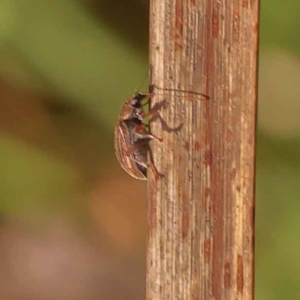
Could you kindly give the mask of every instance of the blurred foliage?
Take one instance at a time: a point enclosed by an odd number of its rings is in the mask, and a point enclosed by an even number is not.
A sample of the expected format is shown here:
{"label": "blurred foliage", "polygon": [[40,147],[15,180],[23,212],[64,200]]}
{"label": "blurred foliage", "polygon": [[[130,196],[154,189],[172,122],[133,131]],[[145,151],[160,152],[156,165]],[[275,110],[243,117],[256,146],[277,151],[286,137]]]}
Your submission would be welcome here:
{"label": "blurred foliage", "polygon": [[300,2],[293,0],[287,0],[283,2],[279,0],[265,0],[261,2],[261,34],[260,39],[262,48],[266,47],[276,49],[280,49],[286,51],[293,52],[298,55],[300,51],[300,43],[299,39],[300,31],[300,22],[298,16],[299,11],[300,7]]}
{"label": "blurred foliage", "polygon": [[[128,178],[118,167],[113,156],[113,128],[121,102],[138,87],[147,71],[148,23],[148,2],[144,0],[113,1],[95,0],[0,0],[0,166],[0,211],[3,222],[0,232],[1,255],[7,263],[1,268],[0,279],[9,288],[0,290],[0,299],[95,299],[95,295],[103,294],[104,299],[141,299],[144,294],[144,241],[146,233],[145,208],[145,185]],[[256,261],[256,299],[271,300],[294,298],[299,294],[300,264],[297,254],[300,248],[297,232],[299,221],[299,187],[300,165],[299,153],[300,147],[299,95],[300,61],[300,30],[298,14],[300,3],[296,0],[263,0],[261,4],[261,20],[259,92],[259,133],[257,142]],[[58,290],[58,274],[51,269],[52,263],[41,269],[32,267],[45,264],[45,248],[48,257],[72,269],[73,276],[63,276],[63,285],[73,287],[60,294],[46,292],[50,281],[53,291]],[[16,248],[33,259],[40,256],[41,260],[28,265],[25,255],[15,256]],[[42,274],[46,277],[36,284],[35,274]],[[58,245],[55,249],[47,247],[53,244],[53,236]],[[87,289],[79,290],[83,279]],[[73,258],[79,269],[73,270]],[[90,254],[90,244],[96,253]]]}
{"label": "blurred foliage", "polygon": [[[97,20],[90,15],[87,8],[77,1],[69,0],[62,1],[58,0],[47,1],[33,0],[29,2],[14,0],[5,0],[0,3],[0,9],[7,17],[3,18],[2,35],[6,38],[6,43],[3,47],[6,55],[3,55],[1,63],[3,71],[7,71],[13,77],[18,76],[7,58],[13,59],[17,56],[20,63],[18,71],[23,70],[27,77],[31,77],[31,82],[42,92],[63,96],[64,101],[68,100],[84,106],[96,119],[100,119],[110,126],[114,123],[117,114],[115,108],[124,97],[124,90],[130,96],[136,87],[136,82],[140,82],[147,70],[146,53],[141,53],[136,45],[133,46],[124,42],[124,38],[117,35],[98,18]],[[122,76],[122,74],[129,74],[129,76]],[[24,68],[19,68],[21,63]],[[108,101],[112,105],[107,105]]]}

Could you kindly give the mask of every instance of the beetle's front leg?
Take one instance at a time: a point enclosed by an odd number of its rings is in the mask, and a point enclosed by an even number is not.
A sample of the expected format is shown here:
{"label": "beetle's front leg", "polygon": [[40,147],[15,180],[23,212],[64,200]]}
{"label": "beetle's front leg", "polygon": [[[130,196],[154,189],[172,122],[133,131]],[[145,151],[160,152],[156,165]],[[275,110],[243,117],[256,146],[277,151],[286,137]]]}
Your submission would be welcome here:
{"label": "beetle's front leg", "polygon": [[143,107],[147,105],[149,105],[150,101],[150,100],[154,95],[154,93],[140,93],[136,91],[135,92],[133,98],[138,100],[141,103],[146,98],[148,99],[142,104],[140,105]]}
{"label": "beetle's front leg", "polygon": [[178,132],[182,129],[183,125],[183,123],[180,124],[174,128],[170,127],[162,117],[159,112],[161,109],[166,107],[168,103],[166,100],[163,100],[163,101],[156,103],[150,111],[146,114],[147,113],[142,114],[143,119],[144,118],[149,117],[149,123],[150,123],[158,119],[159,119],[161,124],[164,131],[171,132]]}
{"label": "beetle's front leg", "polygon": [[149,112],[145,113],[145,112],[141,114],[142,119],[147,118],[151,119],[156,116],[159,115],[159,111],[167,106],[167,102],[168,101],[164,100],[157,103],[151,108]]}

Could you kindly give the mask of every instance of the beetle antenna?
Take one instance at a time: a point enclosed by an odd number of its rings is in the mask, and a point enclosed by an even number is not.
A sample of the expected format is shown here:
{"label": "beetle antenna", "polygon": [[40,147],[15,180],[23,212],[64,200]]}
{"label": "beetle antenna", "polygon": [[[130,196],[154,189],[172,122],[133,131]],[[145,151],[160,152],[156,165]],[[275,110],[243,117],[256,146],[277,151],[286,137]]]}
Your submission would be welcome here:
{"label": "beetle antenna", "polygon": [[[191,91],[178,89],[172,88],[161,88],[153,84],[151,86],[150,84],[149,90],[152,91],[155,89],[162,91],[170,91],[186,93],[194,95],[198,95],[207,99],[208,100],[211,98],[207,95],[203,93]],[[155,92],[154,93],[155,95]]]}
{"label": "beetle antenna", "polygon": [[143,85],[145,81],[148,77],[148,70],[143,77],[143,78],[138,87],[136,88],[134,93],[137,94],[138,94],[140,90],[142,85]]}

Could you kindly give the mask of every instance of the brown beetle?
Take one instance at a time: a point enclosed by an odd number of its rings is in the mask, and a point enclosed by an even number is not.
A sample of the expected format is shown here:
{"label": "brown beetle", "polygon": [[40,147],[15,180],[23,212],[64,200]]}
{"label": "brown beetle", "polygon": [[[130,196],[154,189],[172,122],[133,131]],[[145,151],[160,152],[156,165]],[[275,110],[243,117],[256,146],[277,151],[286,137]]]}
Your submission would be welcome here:
{"label": "brown beetle", "polygon": [[[147,130],[148,125],[147,125],[142,122],[145,117],[151,117],[157,114],[162,105],[154,109],[150,110],[148,114],[145,113],[143,107],[149,103],[149,99],[144,105],[141,102],[147,98],[150,99],[154,95],[149,93],[137,93],[125,101],[121,108],[120,116],[115,128],[115,154],[121,166],[128,174],[137,179],[143,180],[147,180],[147,169],[149,168],[152,170],[156,180],[161,176],[154,165],[150,148],[149,143],[153,138],[161,142],[163,140],[155,136]],[[148,163],[148,154],[150,154],[150,159]]]}
{"label": "brown beetle", "polygon": [[[166,104],[166,100],[158,103],[146,114],[143,108],[145,105],[149,104],[149,101],[154,94],[152,93],[135,93],[134,95],[125,101],[121,108],[119,119],[115,127],[115,154],[121,166],[128,174],[137,179],[143,180],[147,180],[147,170],[149,167],[152,171],[156,180],[162,176],[155,167],[149,143],[152,139],[162,142],[162,138],[155,137],[149,130],[149,124],[147,125],[143,123],[144,118],[150,117],[149,122],[153,120],[156,116],[159,118],[164,129],[169,132],[174,132],[178,131],[182,128],[183,123],[175,128],[170,128],[158,113]],[[207,99],[209,99],[209,97],[201,93],[192,93],[198,95],[203,96]],[[179,91],[181,90],[169,89],[164,89],[171,91]],[[141,102],[147,98],[149,99],[143,104]],[[186,93],[191,93],[187,91],[182,91]]]}

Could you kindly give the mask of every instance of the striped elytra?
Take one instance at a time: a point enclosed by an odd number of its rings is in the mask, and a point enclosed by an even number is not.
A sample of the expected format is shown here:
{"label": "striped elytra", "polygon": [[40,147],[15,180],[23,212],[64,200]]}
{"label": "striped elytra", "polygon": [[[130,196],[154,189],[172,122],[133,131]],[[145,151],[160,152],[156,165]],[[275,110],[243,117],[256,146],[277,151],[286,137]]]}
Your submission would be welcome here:
{"label": "striped elytra", "polygon": [[135,127],[140,125],[142,122],[136,118],[131,119],[122,121],[117,124],[115,128],[115,153],[118,161],[123,170],[125,170],[128,174],[134,178],[141,180],[147,180],[147,152],[149,149],[149,139],[145,139],[139,138],[138,134],[135,131]]}
{"label": "striped elytra", "polygon": [[155,178],[160,177],[152,161],[148,162],[147,160],[148,152],[151,151],[149,144],[149,140],[153,139],[162,140],[152,135],[146,128],[147,126],[142,122],[145,117],[150,115],[145,113],[143,107],[150,102],[141,105],[144,99],[152,97],[152,94],[146,93],[137,93],[124,102],[121,108],[119,119],[115,127],[114,138],[115,154],[120,165],[131,177],[141,180],[147,180],[147,168],[150,167],[154,173]]}

